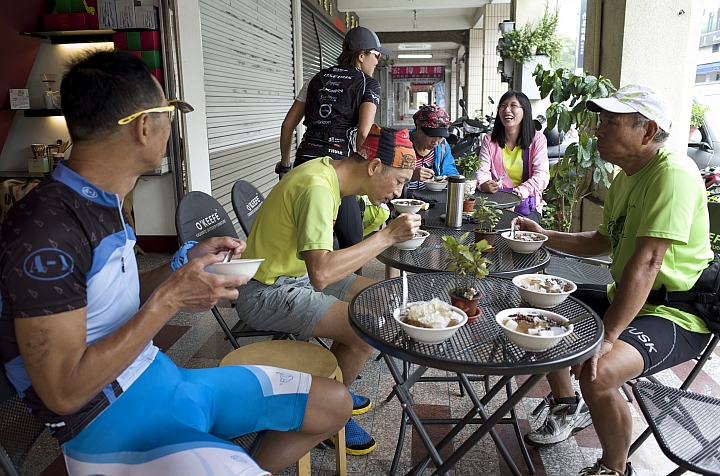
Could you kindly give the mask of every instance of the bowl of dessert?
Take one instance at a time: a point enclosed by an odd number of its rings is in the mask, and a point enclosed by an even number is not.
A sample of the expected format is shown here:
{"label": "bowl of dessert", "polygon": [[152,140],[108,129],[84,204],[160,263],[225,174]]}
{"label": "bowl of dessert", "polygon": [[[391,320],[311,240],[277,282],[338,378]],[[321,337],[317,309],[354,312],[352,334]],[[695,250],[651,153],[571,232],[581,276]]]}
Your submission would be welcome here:
{"label": "bowl of dessert", "polygon": [[422,230],[418,230],[415,234],[415,236],[409,240],[402,242],[394,243],[393,246],[401,250],[413,250],[421,246],[422,244],[429,235],[429,232]]}
{"label": "bowl of dessert", "polygon": [[523,300],[536,307],[545,308],[551,308],[560,304],[573,292],[577,289],[576,284],[569,280],[557,276],[536,274],[525,274],[514,277],[512,282],[518,289]]}
{"label": "bowl of dessert", "polygon": [[467,315],[461,309],[435,298],[430,301],[409,302],[405,311],[399,308],[395,310],[393,316],[407,335],[419,342],[430,344],[439,344],[453,336],[459,328],[467,323]]}
{"label": "bowl of dessert", "polygon": [[512,308],[499,312],[496,316],[496,321],[510,341],[523,350],[535,352],[544,351],[556,345],[566,336],[573,332],[573,323],[565,327],[568,319],[558,314],[545,310],[529,308]]}
{"label": "bowl of dessert", "polygon": [[514,237],[512,231],[508,231],[501,234],[501,235],[506,241],[509,247],[515,252],[523,254],[529,254],[534,252],[541,247],[544,243],[548,239],[546,235],[540,233],[525,231],[515,231]]}
{"label": "bowl of dessert", "polygon": [[400,213],[416,213],[425,205],[425,201],[414,199],[392,199],[391,203],[395,209]]}

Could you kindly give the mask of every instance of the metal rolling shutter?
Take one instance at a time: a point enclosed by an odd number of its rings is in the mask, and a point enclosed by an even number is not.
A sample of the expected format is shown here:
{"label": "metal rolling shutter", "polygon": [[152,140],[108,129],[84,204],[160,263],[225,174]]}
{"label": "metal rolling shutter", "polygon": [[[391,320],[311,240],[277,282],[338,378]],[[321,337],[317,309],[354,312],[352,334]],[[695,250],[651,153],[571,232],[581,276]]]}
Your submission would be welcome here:
{"label": "metal rolling shutter", "polygon": [[316,17],[316,25],[319,36],[322,53],[322,68],[327,68],[337,64],[337,59],[342,51],[342,45],[344,37],[336,27],[330,25],[324,21]]}
{"label": "metal rolling shutter", "polygon": [[337,65],[336,61],[342,50],[344,35],[335,27],[331,25],[319,14],[313,11],[312,7],[303,2],[302,7],[302,25],[303,81],[306,81],[322,69]]}
{"label": "metal rolling shutter", "polygon": [[279,140],[281,124],[294,99],[293,40],[291,0],[200,0],[203,58],[212,190],[212,195],[222,203],[226,210],[231,210],[230,193],[235,180],[243,179],[254,184],[265,196],[277,181],[273,166],[279,159]]}
{"label": "metal rolling shutter", "polygon": [[316,29],[314,15],[311,7],[303,2],[301,15],[302,31],[302,49],[303,71],[303,83],[320,71],[321,67],[321,61],[320,46]]}

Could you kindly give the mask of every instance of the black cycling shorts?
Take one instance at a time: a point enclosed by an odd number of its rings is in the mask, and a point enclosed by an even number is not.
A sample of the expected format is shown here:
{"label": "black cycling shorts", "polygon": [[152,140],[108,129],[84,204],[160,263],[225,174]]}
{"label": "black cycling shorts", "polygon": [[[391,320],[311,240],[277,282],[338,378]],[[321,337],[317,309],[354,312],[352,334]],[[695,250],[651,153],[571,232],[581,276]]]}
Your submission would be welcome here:
{"label": "black cycling shorts", "polygon": [[[711,335],[693,332],[684,329],[668,319],[656,316],[649,315],[636,317],[620,335],[619,339],[633,346],[642,355],[644,362],[644,370],[642,376],[650,375],[692,359],[700,355],[709,342]],[[578,285],[578,290],[571,295],[586,304],[602,317],[610,306],[605,285]]]}

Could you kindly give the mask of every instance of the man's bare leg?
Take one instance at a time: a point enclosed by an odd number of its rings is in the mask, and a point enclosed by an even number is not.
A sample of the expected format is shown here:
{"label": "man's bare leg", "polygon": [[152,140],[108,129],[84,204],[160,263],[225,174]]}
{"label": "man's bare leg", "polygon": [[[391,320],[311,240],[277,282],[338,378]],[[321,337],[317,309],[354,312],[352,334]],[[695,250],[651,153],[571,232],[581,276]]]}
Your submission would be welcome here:
{"label": "man's bare leg", "polygon": [[553,398],[563,398],[576,396],[572,384],[571,376],[569,368],[565,368],[560,370],[548,373],[546,377],[550,386]]}
{"label": "man's bare leg", "polygon": [[589,409],[595,429],[603,450],[601,461],[605,466],[621,473],[625,472],[627,457],[632,440],[632,418],[627,402],[618,390],[628,379],[635,378],[643,372],[644,364],[642,356],[633,346],[617,339],[610,352],[601,357],[598,362],[597,377],[594,381],[590,381],[589,375],[589,365],[584,366],[580,380],[582,394]]}
{"label": "man's bare leg", "polygon": [[350,417],[352,409],[352,400],[345,386],[334,380],[323,378],[313,378],[303,423],[298,432],[292,431],[285,432],[269,431],[259,449],[255,459],[259,466],[267,471],[275,473],[293,464],[320,442],[337,433],[347,422]]}

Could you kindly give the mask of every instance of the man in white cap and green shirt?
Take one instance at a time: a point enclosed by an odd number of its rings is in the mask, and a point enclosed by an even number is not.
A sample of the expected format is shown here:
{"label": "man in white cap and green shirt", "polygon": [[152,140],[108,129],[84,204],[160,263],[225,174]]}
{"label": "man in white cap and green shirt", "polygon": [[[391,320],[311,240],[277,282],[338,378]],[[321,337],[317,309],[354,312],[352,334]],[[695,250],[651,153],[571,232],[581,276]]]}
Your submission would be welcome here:
{"label": "man in white cap and green shirt", "polygon": [[684,154],[664,148],[671,127],[670,108],[664,96],[651,88],[628,84],[609,97],[587,101],[586,108],[600,114],[601,124],[596,132],[598,150],[602,159],[621,168],[612,184],[604,206],[602,223],[597,231],[570,233],[545,230],[529,219],[519,217],[517,225],[519,229],[539,232],[548,235],[548,247],[581,256],[611,254],[613,284],[606,286],[580,285],[574,295],[603,318],[605,333],[600,350],[590,359],[572,368],[572,373],[579,382],[582,396],[576,394],[571,384],[571,373],[565,370],[547,374],[553,397],[544,425],[525,435],[526,442],[537,447],[561,442],[593,423],[602,447],[602,456],[595,464],[580,471],[581,475],[630,475],[633,471],[627,457],[632,438],[632,418],[626,401],[618,390],[627,380],[669,368],[698,356],[711,338],[707,327],[697,315],[670,306],[649,304],[660,291],[689,291],[714,257],[709,242],[709,223],[704,186],[696,165]]}

